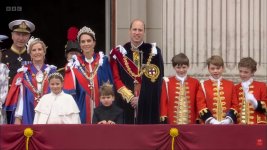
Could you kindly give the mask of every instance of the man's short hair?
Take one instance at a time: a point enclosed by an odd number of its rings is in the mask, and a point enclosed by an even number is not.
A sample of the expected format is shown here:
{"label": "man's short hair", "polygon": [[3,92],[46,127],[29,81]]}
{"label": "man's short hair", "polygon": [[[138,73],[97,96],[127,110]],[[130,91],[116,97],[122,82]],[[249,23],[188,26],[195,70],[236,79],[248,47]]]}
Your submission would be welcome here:
{"label": "man's short hair", "polygon": [[144,26],[144,31],[145,29],[145,25],[144,21],[143,21],[139,19],[134,19],[130,24],[130,29],[131,29],[134,22],[138,21],[142,22]]}

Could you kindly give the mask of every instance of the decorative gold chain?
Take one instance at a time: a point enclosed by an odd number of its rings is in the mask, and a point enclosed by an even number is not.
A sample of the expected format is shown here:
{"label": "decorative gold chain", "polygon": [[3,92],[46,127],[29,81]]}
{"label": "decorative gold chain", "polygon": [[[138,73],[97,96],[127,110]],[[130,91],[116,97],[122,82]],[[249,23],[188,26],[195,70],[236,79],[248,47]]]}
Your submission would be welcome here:
{"label": "decorative gold chain", "polygon": [[25,75],[25,76],[28,83],[33,90],[33,92],[37,94],[38,97],[34,100],[38,100],[36,101],[39,102],[39,99],[43,94],[44,81],[46,80],[47,76],[46,72],[45,74],[44,72],[45,75],[43,80],[41,84],[41,89],[39,92],[37,88],[35,88],[29,79],[28,75],[27,74],[26,72]]}
{"label": "decorative gold chain", "polygon": [[[127,60],[126,56],[123,56],[123,58],[127,71],[132,75],[130,76],[136,77],[134,78],[141,77],[143,75],[146,70],[144,67],[140,72],[140,74],[138,71],[138,74],[133,73],[133,72],[129,66],[129,64]],[[146,66],[149,66],[151,62],[152,58],[152,53],[150,53],[147,61]]]}
{"label": "decorative gold chain", "polygon": [[[88,76],[84,70],[81,66],[79,68],[84,76],[85,76],[86,79],[90,81],[93,80],[93,79],[97,73],[99,66],[98,64],[97,66],[94,70],[92,76],[91,73],[88,71],[86,71],[90,73],[90,77],[88,77]],[[85,69],[86,69],[86,68],[85,67]]]}

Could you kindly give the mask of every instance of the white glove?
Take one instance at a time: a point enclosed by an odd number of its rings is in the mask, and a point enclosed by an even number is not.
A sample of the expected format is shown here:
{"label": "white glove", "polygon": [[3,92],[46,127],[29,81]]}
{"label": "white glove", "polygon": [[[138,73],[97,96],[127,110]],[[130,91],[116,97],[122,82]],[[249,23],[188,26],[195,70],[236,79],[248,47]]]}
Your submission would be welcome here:
{"label": "white glove", "polygon": [[232,124],[234,122],[228,117],[227,117],[221,121],[221,124]]}
{"label": "white glove", "polygon": [[249,93],[247,93],[245,94],[246,100],[247,102],[251,103],[254,109],[256,109],[258,105],[258,103],[256,99],[253,94]]}
{"label": "white glove", "polygon": [[221,124],[219,121],[214,118],[212,118],[209,122],[209,124]]}
{"label": "white glove", "polygon": [[247,93],[249,90],[249,84],[246,82],[242,82],[241,84],[245,93]]}

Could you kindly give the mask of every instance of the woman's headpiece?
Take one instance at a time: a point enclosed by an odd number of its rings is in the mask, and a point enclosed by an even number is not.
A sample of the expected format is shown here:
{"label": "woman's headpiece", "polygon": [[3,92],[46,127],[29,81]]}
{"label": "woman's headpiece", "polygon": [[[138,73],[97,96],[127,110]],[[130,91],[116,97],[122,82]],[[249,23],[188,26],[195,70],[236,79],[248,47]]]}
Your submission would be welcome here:
{"label": "woman's headpiece", "polygon": [[94,40],[96,40],[95,35],[95,33],[92,29],[85,26],[79,30],[77,37],[78,41],[79,41],[80,36],[85,33],[86,33],[92,36]]}
{"label": "woman's headpiece", "polygon": [[41,40],[38,38],[34,38],[34,36],[31,36],[31,37],[28,41],[26,45],[27,49],[27,53],[29,54],[30,53],[30,49],[31,45],[34,41]]}
{"label": "woman's headpiece", "polygon": [[54,77],[59,77],[63,82],[64,79],[61,73],[57,72],[55,72],[53,73],[48,76],[48,80],[50,81],[50,79]]}

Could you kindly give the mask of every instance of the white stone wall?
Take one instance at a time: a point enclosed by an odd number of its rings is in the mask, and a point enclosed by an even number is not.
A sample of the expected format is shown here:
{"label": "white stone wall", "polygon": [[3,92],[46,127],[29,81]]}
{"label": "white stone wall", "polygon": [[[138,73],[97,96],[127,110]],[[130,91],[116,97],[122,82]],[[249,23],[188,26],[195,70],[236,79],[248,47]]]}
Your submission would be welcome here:
{"label": "white stone wall", "polygon": [[258,63],[258,70],[255,75],[258,80],[267,82],[267,0],[117,0],[117,8],[116,13],[117,25],[116,38],[117,44],[123,44],[129,40],[128,32],[129,24],[132,19],[138,18],[143,19],[146,23],[146,42],[157,42],[162,51],[165,63],[165,75],[173,74],[171,63],[171,58],[176,54],[183,52],[189,57],[191,65],[189,74],[194,76],[200,79],[208,76],[207,68],[205,64],[206,59],[215,54],[222,56],[225,62],[226,69],[224,76],[236,82],[238,81],[238,75],[237,64],[240,58],[249,56],[254,58]]}

